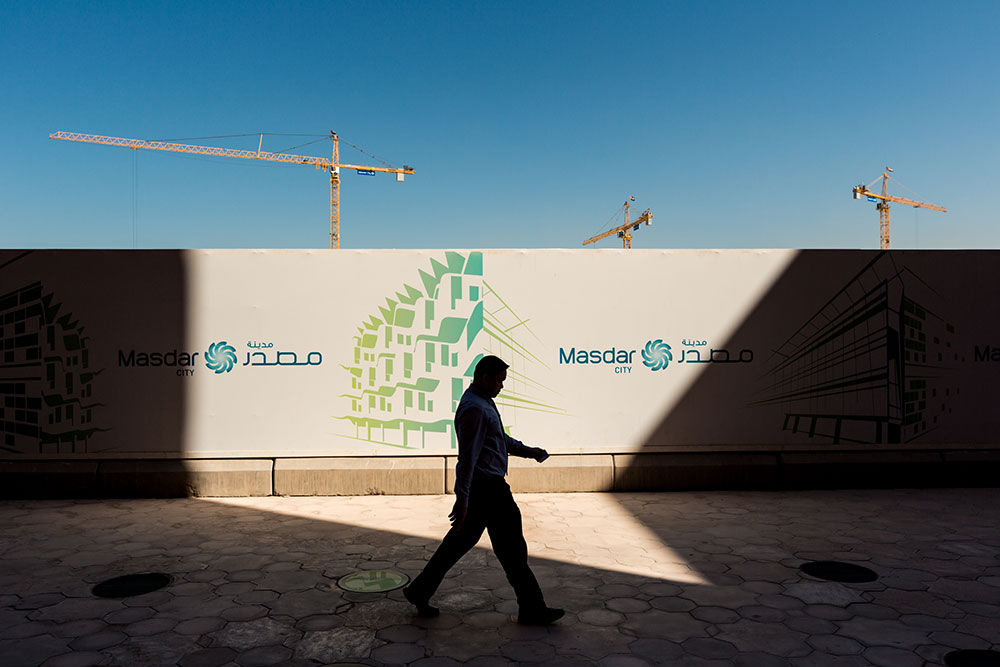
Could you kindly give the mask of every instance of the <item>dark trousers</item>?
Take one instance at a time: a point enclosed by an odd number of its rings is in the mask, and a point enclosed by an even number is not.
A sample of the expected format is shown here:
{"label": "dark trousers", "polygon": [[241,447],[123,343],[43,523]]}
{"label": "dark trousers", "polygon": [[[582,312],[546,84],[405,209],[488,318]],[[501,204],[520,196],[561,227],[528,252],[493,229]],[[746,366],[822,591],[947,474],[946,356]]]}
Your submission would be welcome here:
{"label": "dark trousers", "polygon": [[484,530],[488,530],[494,551],[504,570],[507,578],[515,591],[520,609],[529,611],[544,608],[545,604],[541,590],[527,563],[527,546],[523,537],[521,515],[508,485],[502,477],[473,479],[470,491],[468,512],[461,528],[450,530],[419,576],[411,582],[410,589],[419,599],[429,600],[439,586],[447,572],[479,541]]}

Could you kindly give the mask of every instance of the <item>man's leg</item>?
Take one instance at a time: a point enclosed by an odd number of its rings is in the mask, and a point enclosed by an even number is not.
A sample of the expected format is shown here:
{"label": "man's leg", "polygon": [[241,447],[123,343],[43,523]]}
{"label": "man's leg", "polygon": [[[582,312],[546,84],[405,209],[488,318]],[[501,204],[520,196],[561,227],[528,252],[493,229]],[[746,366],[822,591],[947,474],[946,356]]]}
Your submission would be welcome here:
{"label": "man's leg", "polygon": [[493,500],[486,519],[486,526],[490,536],[494,551],[504,570],[508,580],[514,589],[517,597],[518,604],[522,614],[546,609],[543,594],[527,562],[527,546],[523,536],[521,515],[506,483],[501,483],[493,495]]}
{"label": "man's leg", "polygon": [[477,507],[471,504],[464,522],[460,529],[451,528],[436,551],[422,571],[407,588],[406,598],[420,607],[419,602],[426,603],[438,588],[447,572],[479,541],[485,528],[484,514]]}

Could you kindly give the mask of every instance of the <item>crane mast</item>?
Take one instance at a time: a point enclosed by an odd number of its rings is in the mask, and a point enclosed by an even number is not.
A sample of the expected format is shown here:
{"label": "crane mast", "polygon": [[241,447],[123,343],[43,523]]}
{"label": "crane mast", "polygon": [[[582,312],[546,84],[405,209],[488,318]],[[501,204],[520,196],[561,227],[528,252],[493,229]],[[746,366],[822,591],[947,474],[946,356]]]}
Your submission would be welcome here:
{"label": "crane mast", "polygon": [[48,136],[53,139],[126,147],[136,151],[140,149],[187,153],[278,162],[290,164],[311,165],[318,169],[330,170],[330,237],[331,249],[340,249],[340,177],[339,172],[340,168],[353,169],[370,176],[376,172],[396,174],[397,182],[403,181],[405,175],[414,173],[413,168],[405,165],[401,168],[370,166],[340,163],[339,154],[339,136],[331,131],[332,150],[330,159],[319,157],[267,152],[261,150],[263,133],[257,151],[125,138],[58,131]]}
{"label": "crane mast", "polygon": [[[912,206],[916,208],[923,208],[943,212],[948,212],[945,207],[900,197],[888,195],[887,184],[890,179],[889,174],[893,171],[890,167],[886,167],[882,175],[867,185],[862,183],[854,187],[852,191],[854,200],[859,200],[863,196],[876,203],[876,207],[880,216],[880,248],[887,251],[890,247],[890,223],[889,214],[890,206],[889,202],[894,202]],[[869,188],[881,179],[881,193],[876,193]]]}

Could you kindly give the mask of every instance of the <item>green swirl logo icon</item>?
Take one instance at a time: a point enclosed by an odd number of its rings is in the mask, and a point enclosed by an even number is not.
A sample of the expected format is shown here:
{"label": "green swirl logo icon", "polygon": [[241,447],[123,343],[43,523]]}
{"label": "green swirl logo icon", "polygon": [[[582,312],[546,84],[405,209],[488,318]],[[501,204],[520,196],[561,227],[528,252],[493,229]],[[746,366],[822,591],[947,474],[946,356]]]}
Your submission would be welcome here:
{"label": "green swirl logo icon", "polygon": [[230,372],[237,362],[236,351],[234,347],[230,345],[225,341],[220,341],[210,345],[205,355],[206,366],[217,374],[226,373]]}
{"label": "green swirl logo icon", "polygon": [[643,364],[652,370],[657,371],[665,369],[672,359],[672,354],[670,346],[662,341],[662,339],[652,340],[647,342],[642,351]]}

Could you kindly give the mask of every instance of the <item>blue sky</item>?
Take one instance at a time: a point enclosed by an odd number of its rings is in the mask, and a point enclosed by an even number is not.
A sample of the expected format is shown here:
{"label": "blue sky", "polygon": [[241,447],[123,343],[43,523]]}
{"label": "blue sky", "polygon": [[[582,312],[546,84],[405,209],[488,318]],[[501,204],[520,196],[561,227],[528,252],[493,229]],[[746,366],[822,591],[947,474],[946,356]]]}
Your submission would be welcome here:
{"label": "blue sky", "polygon": [[[886,164],[917,198],[949,207],[945,214],[896,205],[892,210],[893,248],[1000,247],[994,183],[1000,171],[1000,49],[995,45],[1000,3],[609,2],[422,3],[354,2],[214,3],[10,2],[0,3],[0,140],[0,231],[3,247],[133,248],[133,154],[126,149],[49,140],[49,133],[62,130],[127,137],[167,139],[263,132],[321,134],[335,129],[342,138],[389,162],[417,169],[400,185],[390,176],[342,175],[342,242],[344,248],[427,248],[577,247],[602,228],[628,195],[654,213],[654,225],[635,232],[634,248],[878,247],[878,215],[873,204],[851,200],[851,186],[877,178]],[[328,177],[312,168],[146,152],[138,153],[138,247],[328,247]],[[282,150],[308,139],[264,137],[264,150]],[[257,149],[255,138],[206,140],[217,145]],[[342,161],[369,161],[344,145]],[[328,155],[326,141],[300,150]],[[611,237],[599,247],[620,247]]]}

